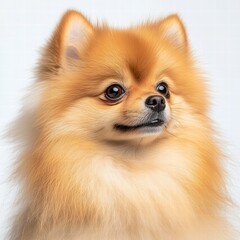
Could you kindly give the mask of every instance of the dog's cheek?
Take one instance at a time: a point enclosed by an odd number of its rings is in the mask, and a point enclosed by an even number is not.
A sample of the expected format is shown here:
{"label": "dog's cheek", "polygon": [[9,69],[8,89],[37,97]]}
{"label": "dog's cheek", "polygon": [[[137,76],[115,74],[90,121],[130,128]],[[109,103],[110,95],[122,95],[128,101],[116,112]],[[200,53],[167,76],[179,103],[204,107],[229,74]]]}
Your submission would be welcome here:
{"label": "dog's cheek", "polygon": [[118,117],[117,112],[113,111],[114,106],[105,106],[94,99],[86,97],[77,101],[71,106],[62,114],[60,118],[55,121],[51,128],[52,130],[51,132],[60,136],[68,134],[78,135],[79,137],[83,137],[88,139],[93,138],[100,137],[99,134],[103,134],[109,130]]}

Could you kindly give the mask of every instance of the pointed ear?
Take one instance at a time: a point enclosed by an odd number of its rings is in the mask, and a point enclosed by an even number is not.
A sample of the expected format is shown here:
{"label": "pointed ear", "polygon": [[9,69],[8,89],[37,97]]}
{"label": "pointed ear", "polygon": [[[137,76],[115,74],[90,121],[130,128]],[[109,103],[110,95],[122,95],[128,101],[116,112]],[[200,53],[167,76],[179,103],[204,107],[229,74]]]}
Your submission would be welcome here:
{"label": "pointed ear", "polygon": [[61,20],[56,32],[57,37],[56,41],[58,41],[59,47],[59,62],[61,66],[72,65],[76,60],[80,60],[83,50],[87,43],[89,38],[93,32],[93,28],[91,24],[83,15],[76,11],[70,10],[65,13]]}
{"label": "pointed ear", "polygon": [[173,14],[160,21],[158,24],[159,28],[164,39],[166,39],[172,43],[175,47],[180,48],[182,49],[187,47],[187,37],[185,28],[181,20],[178,15],[174,14]]}
{"label": "pointed ear", "polygon": [[92,34],[93,32],[93,28],[90,22],[81,14],[75,11],[71,10],[66,13],[63,17],[60,24],[59,28],[61,33],[60,34],[60,54],[61,62],[64,64],[71,64],[71,62],[77,60],[81,59],[81,55],[86,45],[89,38]]}
{"label": "pointed ear", "polygon": [[57,74],[60,69],[65,69],[72,66],[76,65],[77,61],[81,59],[84,49],[90,37],[93,33],[93,27],[89,21],[81,14],[78,11],[70,10],[65,13],[57,27],[54,32],[51,38],[43,52],[38,69],[39,78],[45,78],[45,77],[53,74]]}

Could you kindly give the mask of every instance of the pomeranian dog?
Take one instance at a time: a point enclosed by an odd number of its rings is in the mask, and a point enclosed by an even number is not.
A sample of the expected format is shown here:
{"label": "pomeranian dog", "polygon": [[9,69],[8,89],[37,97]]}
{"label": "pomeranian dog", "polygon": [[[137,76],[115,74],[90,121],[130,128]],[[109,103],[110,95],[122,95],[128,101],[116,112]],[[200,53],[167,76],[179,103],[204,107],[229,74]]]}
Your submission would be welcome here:
{"label": "pomeranian dog", "polygon": [[159,21],[146,23],[126,29],[113,29],[104,24],[95,26],[88,21],[81,13],[71,10],[64,15],[42,53],[37,69],[37,80],[30,92],[26,108],[15,124],[13,131],[22,150],[17,162],[16,175],[22,185],[19,210],[10,232],[10,240],[202,240],[233,240],[232,229],[223,212],[228,200],[225,188],[224,172],[222,166],[223,155],[219,149],[211,122],[208,116],[208,91],[203,78],[193,59],[183,23],[177,15],[171,15]]}

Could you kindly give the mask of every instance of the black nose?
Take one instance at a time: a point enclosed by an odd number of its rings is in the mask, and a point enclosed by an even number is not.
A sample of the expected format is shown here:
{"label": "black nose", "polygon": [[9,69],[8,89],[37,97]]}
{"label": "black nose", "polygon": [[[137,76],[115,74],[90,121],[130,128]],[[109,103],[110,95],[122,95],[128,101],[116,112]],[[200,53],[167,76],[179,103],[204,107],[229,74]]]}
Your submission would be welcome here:
{"label": "black nose", "polygon": [[153,96],[149,96],[146,100],[145,103],[146,107],[147,107],[153,110],[154,111],[159,112],[164,110],[166,106],[165,101],[165,100],[162,96],[154,95]]}

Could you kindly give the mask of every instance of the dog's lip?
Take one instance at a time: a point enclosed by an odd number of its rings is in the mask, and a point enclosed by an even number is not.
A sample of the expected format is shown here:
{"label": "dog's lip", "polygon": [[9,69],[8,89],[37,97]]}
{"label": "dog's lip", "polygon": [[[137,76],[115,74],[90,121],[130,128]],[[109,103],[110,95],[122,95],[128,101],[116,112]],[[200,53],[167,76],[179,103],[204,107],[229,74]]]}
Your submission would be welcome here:
{"label": "dog's lip", "polygon": [[152,120],[147,122],[136,125],[130,125],[116,124],[115,123],[114,128],[121,131],[125,131],[136,130],[136,129],[149,127],[151,128],[155,127],[159,127],[163,125],[165,121],[162,119],[157,118],[157,119]]}

